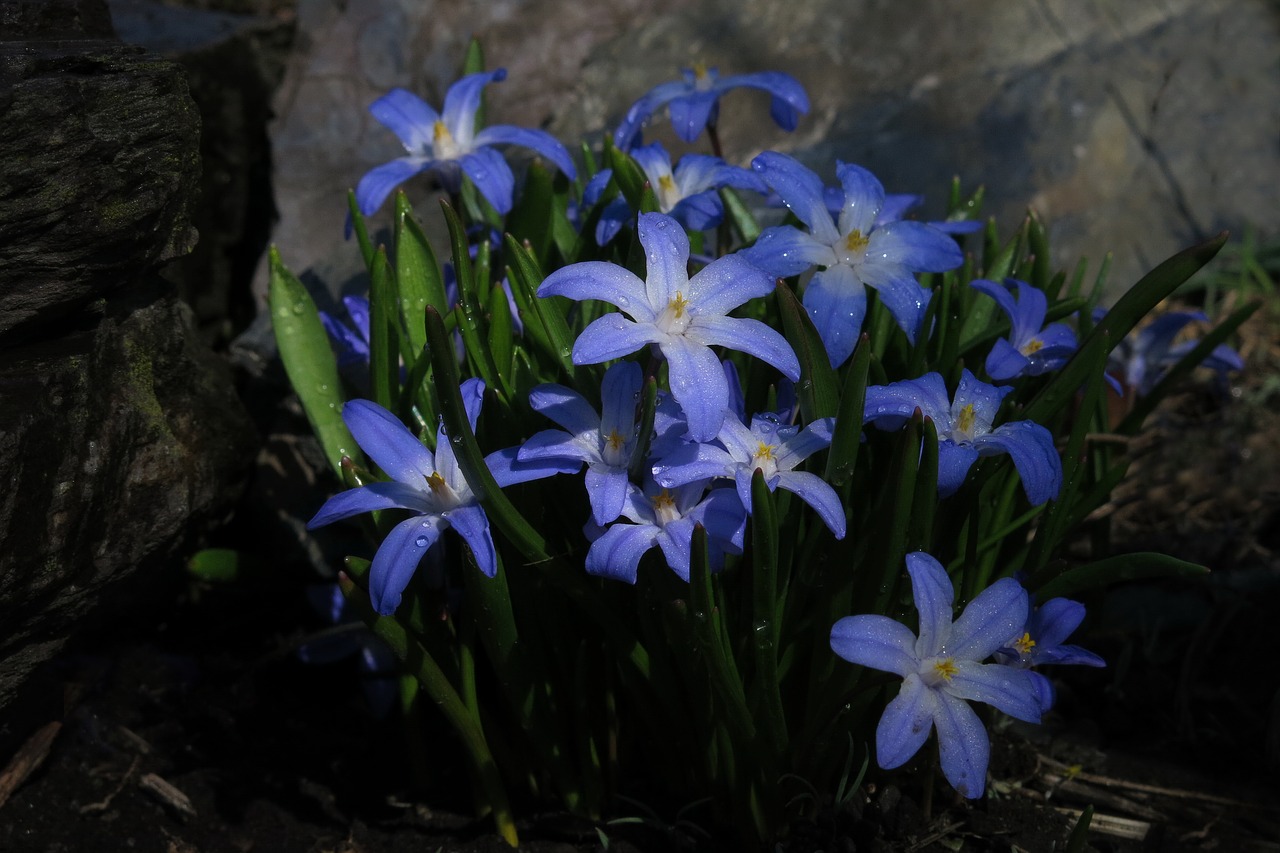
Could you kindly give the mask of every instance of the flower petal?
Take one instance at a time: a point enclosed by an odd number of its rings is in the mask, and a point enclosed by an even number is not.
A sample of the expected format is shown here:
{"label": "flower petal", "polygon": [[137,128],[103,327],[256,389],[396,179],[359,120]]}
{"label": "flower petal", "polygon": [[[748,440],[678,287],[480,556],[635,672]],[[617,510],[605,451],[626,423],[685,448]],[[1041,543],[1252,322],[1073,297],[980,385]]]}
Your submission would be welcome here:
{"label": "flower petal", "polygon": [[798,381],[800,377],[800,365],[792,348],[783,335],[761,321],[720,315],[710,315],[696,314],[686,331],[685,336],[689,340],[709,346],[720,346],[749,354],[774,367],[791,381]]}
{"label": "flower petal", "polygon": [[992,379],[998,382],[1008,381],[1022,374],[1031,364],[1031,360],[1004,338],[996,339],[985,361],[985,370]]}
{"label": "flower petal", "polygon": [[851,356],[859,338],[866,311],[866,291],[861,281],[856,277],[852,268],[845,264],[836,264],[814,274],[806,286],[802,301],[821,338],[833,367],[839,367]]}
{"label": "flower petal", "polygon": [[636,141],[642,125],[654,112],[674,99],[692,90],[691,84],[681,81],[673,81],[657,85],[639,99],[629,108],[623,121],[614,133],[614,144],[623,151],[629,151]]}
{"label": "flower petal", "polygon": [[600,261],[586,261],[565,266],[547,276],[537,290],[538,297],[562,296],[575,300],[595,299],[612,304],[639,322],[653,323],[657,315],[649,306],[644,281],[622,266]]}
{"label": "flower petal", "polygon": [[[729,394],[726,380],[718,358],[708,346],[674,335],[658,343],[669,364],[668,377],[671,392],[686,416],[689,434],[694,441],[710,441],[716,436],[729,411]],[[591,329],[602,321],[598,320],[579,337],[579,344]],[[577,345],[575,345],[575,363],[577,360]]]}
{"label": "flower petal", "polygon": [[585,477],[585,483],[592,511],[593,518],[597,524],[604,526],[615,520],[621,515],[630,485],[626,468],[607,469],[603,466],[595,467],[588,467]]}
{"label": "flower petal", "polygon": [[403,591],[408,584],[424,554],[439,538],[443,528],[442,519],[438,516],[423,515],[408,519],[397,524],[380,545],[371,564],[369,574],[369,593],[374,610],[383,615],[391,615],[399,605]]}
{"label": "flower petal", "polygon": [[480,193],[499,213],[504,215],[512,209],[515,179],[504,157],[494,149],[481,147],[459,157],[459,164]]}
{"label": "flower petal", "polygon": [[1033,505],[1038,506],[1058,496],[1063,478],[1062,465],[1051,433],[1040,424],[1025,420],[1005,423],[986,436],[974,440],[973,446],[982,456],[1003,452],[1009,454],[1020,476],[1028,501]]}
{"label": "flower petal", "polygon": [[424,493],[404,483],[383,481],[370,483],[362,487],[347,490],[331,497],[307,524],[307,529],[312,530],[339,520],[367,512],[395,508],[409,509],[420,513],[426,511],[429,505]]}
{"label": "flower petal", "polygon": [[912,587],[914,604],[919,615],[919,638],[915,646],[915,655],[919,660],[942,654],[951,636],[952,628],[952,607],[954,600],[954,588],[945,569],[936,558],[923,551],[917,551],[906,555],[905,560]]}
{"label": "flower petal", "polygon": [[912,221],[897,221],[874,230],[869,238],[868,255],[884,262],[898,264],[914,272],[943,272],[960,266],[964,258],[963,253],[952,237],[929,224]]}
{"label": "flower petal", "polygon": [[447,520],[454,530],[459,533],[469,547],[480,570],[490,579],[497,574],[497,556],[487,517],[483,509],[479,505],[473,504],[458,507],[449,511],[446,515]]}
{"label": "flower petal", "polygon": [[476,117],[480,107],[483,88],[491,82],[500,82],[507,77],[506,69],[499,68],[491,72],[481,72],[467,75],[455,82],[446,93],[443,109],[442,119],[458,146],[464,150],[471,149],[475,136]]}
{"label": "flower petal", "polygon": [[869,614],[862,614],[841,618],[832,627],[830,641],[833,651],[844,660],[870,668],[895,674],[908,678],[918,672],[920,663],[914,652],[917,640],[915,635],[904,625],[886,616]]}
{"label": "flower petal", "polygon": [[893,430],[900,429],[919,407],[923,415],[933,420],[940,434],[949,433],[951,426],[950,399],[941,375],[935,372],[912,380],[904,380],[881,386],[869,386],[866,391],[864,414],[864,423],[871,422],[880,429]]}
{"label": "flower petal", "polygon": [[432,107],[416,95],[402,88],[393,88],[390,92],[374,101],[369,108],[369,112],[375,119],[393,132],[411,154],[424,155],[432,151],[434,125],[441,117]]}
{"label": "flower petal", "polygon": [[614,431],[629,441],[634,431],[638,397],[643,381],[642,368],[636,362],[621,362],[610,367],[604,375],[601,386],[602,407],[599,422],[599,435],[606,440]]}
{"label": "flower petal", "polygon": [[673,218],[659,213],[644,213],[638,217],[638,235],[646,256],[646,279],[645,288],[648,304],[656,315],[664,310],[678,292],[689,293],[688,261],[690,248],[687,234]]}
{"label": "flower petal", "polygon": [[[736,463],[727,451],[711,444],[698,443],[684,445],[665,456],[650,469],[654,478],[664,488],[671,488],[700,480],[705,480],[732,476]],[[735,419],[725,418],[724,426],[733,423]]]}
{"label": "flower petal", "polygon": [[1063,643],[1079,626],[1085,618],[1086,610],[1083,604],[1069,599],[1059,597],[1052,599],[1035,609],[1028,621],[1027,630],[1039,646],[1057,646]]}
{"label": "flower petal", "polygon": [[552,383],[545,383],[535,387],[529,394],[529,401],[532,408],[550,419],[574,436],[584,433],[598,433],[602,422],[589,402],[578,392],[565,386]]}
{"label": "flower petal", "polygon": [[595,364],[629,355],[647,344],[660,342],[666,338],[653,323],[637,323],[618,313],[609,313],[595,320],[580,333],[574,344],[572,356],[574,364]]}
{"label": "flower petal", "polygon": [[[836,174],[842,186],[844,197],[838,224],[840,235],[848,235],[856,231],[865,237],[869,237],[885,196],[883,185],[870,171],[858,165],[837,162]],[[875,233],[883,235],[885,229],[877,229]]]}
{"label": "flower petal", "polygon": [[939,448],[938,497],[943,498],[951,497],[963,484],[969,471],[980,454],[973,447],[957,445],[949,440],[940,440]]}
{"label": "flower petal", "polygon": [[706,127],[716,109],[720,93],[714,89],[705,91],[694,91],[671,100],[668,107],[673,130],[684,142],[693,142]]}
{"label": "flower petal", "polygon": [[846,533],[846,523],[845,510],[835,490],[820,477],[813,473],[798,471],[783,471],[778,474],[777,486],[797,495],[815,510],[837,539],[843,539]]}
{"label": "flower petal", "polygon": [[989,738],[978,716],[966,702],[958,698],[940,692],[933,717],[938,733],[940,763],[944,776],[957,792],[967,798],[980,798],[985,789],[985,780],[990,754]]}
{"label": "flower petal", "polygon": [[782,72],[766,71],[731,76],[718,79],[714,85],[715,89],[723,92],[733,88],[751,88],[767,92],[772,96],[771,105],[771,116],[780,127],[787,131],[793,131],[797,125],[798,114],[808,113],[810,106],[809,98],[802,85],[792,76]]}
{"label": "flower petal", "polygon": [[776,277],[784,278],[799,275],[816,265],[829,266],[837,263],[837,256],[831,246],[790,225],[768,227],[759,236],[754,244],[736,254]]}
{"label": "flower petal", "polygon": [[576,168],[569,153],[563,144],[544,131],[508,125],[491,125],[480,131],[475,137],[474,144],[477,147],[499,144],[510,144],[528,148],[551,162],[571,180],[576,180]]}
{"label": "flower petal", "polygon": [[524,447],[511,447],[488,454],[484,459],[498,485],[504,487],[561,474],[577,474],[581,469],[584,460],[567,455],[559,456],[548,455],[544,457],[533,455],[525,459],[519,456]]}
{"label": "flower petal", "polygon": [[643,555],[654,546],[660,528],[650,524],[634,524],[616,523],[609,527],[590,547],[585,562],[587,572],[594,575],[612,578],[634,584],[637,578],[638,566]]}
{"label": "flower petal", "polygon": [[412,156],[397,159],[373,168],[362,177],[358,183],[355,192],[358,207],[363,215],[370,216],[378,210],[386,199],[397,186],[420,172],[427,171],[434,167],[438,161],[418,156]]}
{"label": "flower petal", "polygon": [[940,703],[939,698],[935,691],[925,686],[917,675],[913,673],[906,678],[898,695],[888,703],[878,723],[876,733],[877,762],[884,770],[893,769],[904,764],[919,751],[926,741],[932,729],[937,707]]}
{"label": "flower petal", "polygon": [[859,264],[857,275],[868,285],[876,289],[880,298],[906,335],[909,341],[914,344],[931,297],[931,291],[920,285],[904,266],[887,261],[877,260]]}
{"label": "flower petal", "polygon": [[947,643],[947,653],[956,660],[982,661],[1006,644],[1010,638],[1021,632],[1026,623],[1029,607],[1028,594],[1014,578],[1002,578],[977,595],[968,605],[952,627],[950,639]]}
{"label": "flower petal", "polygon": [[973,661],[956,661],[957,672],[946,682],[945,691],[964,700],[983,702],[1014,718],[1033,723],[1039,723],[1044,709],[1038,685],[1027,670],[1017,669],[997,663],[984,664]]}
{"label": "flower petal", "polygon": [[786,206],[809,228],[815,240],[829,247],[842,237],[824,201],[824,186],[818,175],[790,156],[775,151],[765,151],[752,161],[752,169],[759,174],[768,186],[777,192]]}
{"label": "flower petal", "polygon": [[395,480],[423,492],[427,489],[426,478],[436,470],[430,451],[391,412],[368,400],[350,400],[343,406],[342,418],[358,444],[382,470]]}

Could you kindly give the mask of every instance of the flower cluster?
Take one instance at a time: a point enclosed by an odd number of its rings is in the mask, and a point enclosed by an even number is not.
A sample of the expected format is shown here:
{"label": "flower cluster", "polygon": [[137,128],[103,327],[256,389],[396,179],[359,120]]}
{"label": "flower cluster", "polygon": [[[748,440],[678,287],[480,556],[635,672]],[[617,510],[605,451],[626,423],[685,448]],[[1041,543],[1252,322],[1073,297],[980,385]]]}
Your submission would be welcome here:
{"label": "flower cluster", "polygon": [[[331,463],[357,486],[331,497],[308,523],[311,529],[369,512],[379,540],[370,564],[341,579],[343,592],[402,656],[462,737],[488,808],[510,841],[515,837],[502,780],[555,778],[571,808],[595,815],[608,787],[598,757],[611,749],[678,768],[702,789],[719,791],[726,820],[767,830],[786,810],[778,769],[789,766],[818,783],[837,774],[836,745],[875,729],[876,760],[886,771],[905,765],[936,730],[944,777],[965,797],[985,791],[990,742],[972,702],[1036,723],[1054,702],[1043,664],[1103,665],[1102,659],[1066,641],[1085,618],[1081,603],[1049,595],[1037,606],[1028,590],[1079,590],[1099,573],[1048,570],[1124,470],[1106,449],[1094,451],[1086,437],[1109,429],[1105,414],[1080,403],[1105,375],[1107,357],[1142,392],[1190,349],[1175,338],[1197,315],[1166,315],[1110,347],[1179,282],[1146,283],[1101,330],[1072,313],[1097,300],[1069,296],[1017,240],[991,257],[991,229],[981,258],[964,241],[978,227],[955,191],[949,215],[935,222],[906,218],[920,197],[890,194],[865,167],[835,162],[836,187],[789,155],[765,150],[743,167],[723,160],[716,124],[721,96],[739,86],[768,92],[777,124],[791,130],[810,104],[798,81],[774,72],[727,77],[700,65],[638,99],[604,148],[605,170],[589,155],[581,180],[565,147],[540,131],[477,124],[481,90],[504,72],[471,73],[450,88],[441,113],[402,89],[380,98],[370,109],[408,148],[408,155],[369,171],[356,189],[358,226],[407,178],[428,174],[466,205],[444,205],[453,256],[443,269],[406,215],[395,224],[396,269],[366,243],[375,301],[345,300],[355,328],[293,308],[308,304],[303,287],[273,260],[273,308],[282,356]],[[707,134],[712,151],[679,157],[641,139],[644,122],[664,107],[685,142]],[[903,683],[880,714],[853,715],[864,667],[895,674]],[[514,218],[516,178],[493,144],[527,146],[558,167],[560,177],[533,169]],[[789,211],[783,223],[761,229],[736,193],[777,198]],[[485,729],[528,734],[529,744],[504,743],[503,761],[544,761],[494,772]],[[904,625],[897,590],[904,559],[918,627]],[[1236,353],[1219,347],[1205,365],[1238,368]],[[665,737],[628,745],[619,735],[653,729]],[[602,718],[565,727],[566,707]],[[423,624],[424,603],[446,600],[432,611],[445,625]],[[481,710],[480,697],[494,692],[507,701]],[[954,581],[970,601],[956,616]],[[748,755],[718,748],[720,744],[752,744]],[[314,345],[330,334],[338,356]]]}

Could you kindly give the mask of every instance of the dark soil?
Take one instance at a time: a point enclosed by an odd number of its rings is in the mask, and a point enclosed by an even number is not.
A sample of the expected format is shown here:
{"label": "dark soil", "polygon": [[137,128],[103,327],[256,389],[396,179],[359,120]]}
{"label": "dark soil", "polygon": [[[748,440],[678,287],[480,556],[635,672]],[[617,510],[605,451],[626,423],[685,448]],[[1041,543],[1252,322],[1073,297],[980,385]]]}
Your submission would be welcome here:
{"label": "dark soil", "polygon": [[[1042,727],[993,721],[992,783],[985,801],[962,802],[918,767],[890,776],[875,774],[840,807],[827,802],[814,819],[795,824],[781,851],[1061,851],[1083,807],[1095,808],[1087,849],[1102,851],[1280,851],[1280,667],[1271,659],[1280,604],[1280,435],[1272,428],[1280,394],[1268,391],[1276,354],[1252,354],[1264,369],[1232,395],[1216,396],[1209,384],[1165,407],[1137,446],[1133,474],[1104,514],[1120,549],[1156,549],[1215,567],[1208,580],[1130,584],[1088,601],[1091,617],[1078,641],[1106,657],[1108,669],[1061,672],[1058,706]],[[467,811],[466,777],[447,743],[432,744],[423,780],[413,783],[400,725],[371,717],[354,662],[307,667],[295,656],[299,644],[324,627],[297,593],[306,571],[300,565],[279,567],[238,584],[208,589],[174,572],[167,589],[151,589],[156,619],[88,637],[46,671],[0,729],[0,763],[44,737],[49,753],[0,810],[0,851],[139,851],[143,853],[396,853],[400,851],[499,851],[508,849]],[[694,812],[652,814],[629,800],[618,807],[619,822],[596,825],[550,813],[521,823],[522,851],[735,850],[733,843],[712,840]]]}

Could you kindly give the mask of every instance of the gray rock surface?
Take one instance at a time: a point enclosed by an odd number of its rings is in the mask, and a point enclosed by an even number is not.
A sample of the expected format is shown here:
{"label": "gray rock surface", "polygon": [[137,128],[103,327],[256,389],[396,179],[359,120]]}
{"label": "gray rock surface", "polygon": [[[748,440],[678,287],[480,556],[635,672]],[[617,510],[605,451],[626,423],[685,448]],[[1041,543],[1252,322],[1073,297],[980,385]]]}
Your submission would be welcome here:
{"label": "gray rock surface", "polygon": [[[1280,216],[1278,132],[1280,128],[1280,10],[1269,0],[1134,0],[1121,5],[1071,0],[888,3],[869,0],[723,0],[581,4],[563,0],[443,2],[300,0],[299,45],[276,103],[278,117],[272,129],[280,222],[273,238],[289,265],[338,282],[358,272],[354,250],[340,243],[344,193],[367,169],[402,152],[395,138],[367,115],[367,105],[391,86],[406,86],[437,103],[458,69],[468,36],[480,37],[491,65],[509,68],[509,80],[490,89],[491,121],[547,127],[567,142],[612,129],[633,99],[699,58],[729,74],[777,68],[805,83],[814,106],[795,134],[783,134],[767,119],[767,98],[757,93],[735,92],[722,102],[721,128],[728,158],[744,163],[761,147],[785,149],[831,179],[836,159],[861,163],[879,174],[890,191],[926,193],[929,213],[939,213],[951,176],[988,188],[987,210],[1010,235],[1030,205],[1048,220],[1059,266],[1114,251],[1112,289],[1120,291],[1154,263],[1198,238],[1251,223],[1273,236]],[[672,141],[661,120],[653,125],[657,138]],[[260,299],[266,280],[261,266],[254,285]]]}

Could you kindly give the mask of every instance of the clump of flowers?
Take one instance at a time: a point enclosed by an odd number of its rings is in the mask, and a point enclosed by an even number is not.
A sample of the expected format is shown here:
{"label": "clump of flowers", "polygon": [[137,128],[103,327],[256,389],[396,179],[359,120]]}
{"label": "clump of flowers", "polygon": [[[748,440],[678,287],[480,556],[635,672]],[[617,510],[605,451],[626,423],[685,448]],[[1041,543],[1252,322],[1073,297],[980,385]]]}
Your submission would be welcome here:
{"label": "clump of flowers", "polygon": [[[1091,564],[1062,570],[1065,550],[1128,464],[1090,436],[1110,431],[1104,376],[1117,343],[1221,243],[1199,246],[1145,278],[1096,321],[1089,312],[1099,290],[1050,272],[1045,231],[1034,218],[1001,245],[994,224],[973,244],[975,202],[953,188],[947,214],[933,224],[905,218],[916,196],[888,196],[872,173],[852,163],[830,164],[841,186],[833,195],[816,172],[779,151],[758,154],[749,172],[722,162],[715,128],[721,95],[738,86],[768,91],[777,123],[791,129],[809,104],[797,81],[772,73],[722,77],[702,66],[638,99],[619,128],[577,170],[560,144],[535,131],[475,126],[481,87],[502,77],[472,64],[438,113],[400,89],[375,104],[374,114],[403,139],[410,155],[367,174],[349,201],[352,227],[369,270],[370,303],[357,305],[358,334],[318,315],[303,285],[273,256],[270,298],[282,359],[337,478],[311,527],[359,517],[370,534],[368,551],[349,557],[338,580],[348,603],[401,660],[468,756],[478,808],[513,846],[517,842],[510,790],[598,819],[646,772],[680,803],[711,798],[710,820],[739,833],[744,850],[762,847],[815,805],[811,792],[834,791],[843,769],[872,737],[882,772],[905,766],[936,731],[943,777],[966,798],[986,790],[989,737],[971,702],[1034,723],[1051,707],[1054,690],[1037,666],[1103,661],[1066,641],[1086,615],[1066,594],[1108,580]],[[451,288],[403,193],[396,196],[392,246],[373,246],[366,223],[399,182],[427,173],[444,185]],[[683,139],[707,132],[713,151],[679,160],[641,143],[645,119],[665,105]],[[762,231],[736,190],[776,192],[795,220]],[[556,168],[531,163],[518,198],[512,171],[490,145],[506,141],[532,148]],[[1196,571],[1169,559],[1135,554],[1146,570]],[[340,377],[339,363],[368,371],[354,383]],[[1225,335],[1247,315],[1237,312],[1215,333]],[[875,670],[902,679],[893,693]]]}

